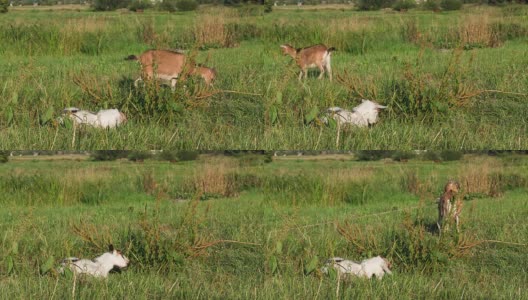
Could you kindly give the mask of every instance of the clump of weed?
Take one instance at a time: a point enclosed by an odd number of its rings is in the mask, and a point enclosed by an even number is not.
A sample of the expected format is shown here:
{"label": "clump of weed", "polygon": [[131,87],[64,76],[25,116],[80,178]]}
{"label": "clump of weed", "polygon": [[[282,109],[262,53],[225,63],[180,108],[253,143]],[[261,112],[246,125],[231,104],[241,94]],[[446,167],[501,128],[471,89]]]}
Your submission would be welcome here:
{"label": "clump of weed", "polygon": [[146,193],[150,195],[154,195],[157,190],[158,186],[158,184],[155,179],[152,171],[148,171],[143,173],[139,179],[139,184],[142,190]]}
{"label": "clump of weed", "polygon": [[506,171],[497,161],[492,159],[480,158],[478,164],[474,164],[470,167],[464,167],[460,172],[461,183],[463,190],[467,193],[466,198],[493,197],[500,197],[505,191],[520,188],[524,188],[528,187],[528,177],[525,176],[518,173]]}
{"label": "clump of weed", "polygon": [[408,161],[408,160],[413,158],[416,156],[414,152],[410,151],[394,151],[392,155],[392,159],[395,161],[404,162]]}
{"label": "clump of weed", "polygon": [[141,218],[138,226],[130,229],[127,234],[126,239],[130,245],[130,255],[138,264],[142,268],[150,268],[154,267],[158,270],[166,272],[179,267],[183,263],[185,259],[199,257],[207,254],[207,249],[216,243],[212,241],[212,237],[203,230],[203,224],[208,212],[208,208],[204,211],[198,210],[198,206],[200,195],[197,195],[188,205],[179,221],[174,225],[166,224],[162,224],[159,219],[159,207],[150,212],[146,209],[141,214]]}
{"label": "clump of weed", "polygon": [[465,78],[468,77],[469,65],[473,61],[469,60],[466,67],[461,59],[461,51],[455,51],[444,71],[441,75],[434,75],[423,71],[423,62],[420,54],[415,67],[408,65],[403,73],[402,78],[392,78],[385,87],[385,94],[392,99],[388,105],[400,116],[420,116],[426,119],[432,120],[438,117],[445,117],[453,109],[467,106],[470,99],[478,94],[476,87]]}
{"label": "clump of weed", "polygon": [[141,22],[137,28],[137,33],[138,41],[153,46],[155,45],[157,40],[157,35],[154,26],[153,20],[147,20],[149,21],[145,21]]}
{"label": "clump of weed", "polygon": [[209,198],[222,197],[231,197],[237,195],[238,191],[237,186],[232,175],[235,171],[235,167],[231,161],[227,160],[220,160],[219,162],[213,164],[205,163],[196,169],[192,182],[193,189]]}
{"label": "clump of weed", "polygon": [[441,161],[441,157],[439,152],[438,151],[428,150],[420,156],[424,160],[428,160],[432,161],[439,162]]}
{"label": "clump of weed", "polygon": [[435,182],[439,181],[434,173],[426,179],[421,179],[416,171],[417,170],[408,170],[401,176],[401,187],[402,191],[408,192],[413,194],[423,199],[427,199],[433,197]]}
{"label": "clump of weed", "polygon": [[336,224],[338,233],[347,241],[348,252],[356,253],[357,257],[369,257],[380,255],[389,259],[399,271],[408,272],[414,272],[418,269],[422,272],[430,273],[443,268],[450,260],[468,255],[474,242],[473,236],[469,233],[462,233],[450,232],[440,236],[436,234],[434,229],[436,225],[432,222],[428,223],[424,217],[423,205],[418,208],[416,216],[413,218],[409,212],[405,213],[402,223],[385,232],[384,236],[379,234],[380,230],[373,226],[361,227],[355,224],[347,222]]}
{"label": "clump of weed", "polygon": [[410,9],[415,8],[417,5],[415,1],[409,0],[397,0],[392,6],[393,9],[397,11],[406,11]]}
{"label": "clump of weed", "polygon": [[194,0],[180,0],[176,1],[176,7],[178,10],[179,11],[193,11],[197,9],[198,7],[198,3]]}
{"label": "clump of weed", "polygon": [[392,151],[374,150],[360,150],[362,151],[357,151],[355,154],[356,159],[359,161],[375,161],[380,160],[383,158],[387,158],[391,156],[392,155]]}
{"label": "clump of weed", "polygon": [[9,155],[7,151],[0,151],[0,163],[7,163],[9,160]]}
{"label": "clump of weed", "polygon": [[136,162],[142,162],[147,159],[151,158],[152,155],[147,151],[131,151],[128,155],[128,160]]}
{"label": "clump of weed", "polygon": [[226,17],[221,15],[202,14],[198,16],[193,30],[195,43],[202,49],[215,48],[232,47],[236,45],[236,41],[234,37],[234,33],[230,31],[228,26],[226,26]]}
{"label": "clump of weed", "polygon": [[460,10],[463,4],[461,0],[442,0],[440,3],[440,7],[444,10],[449,11],[456,10]]}
{"label": "clump of weed", "polygon": [[[478,16],[470,16],[466,18],[460,26],[458,34],[460,42],[466,50],[474,48],[495,47],[499,46],[501,44],[498,33],[494,31],[490,23],[487,15],[482,16],[480,15]],[[444,0],[447,1],[456,1],[454,0]]]}
{"label": "clump of weed", "polygon": [[162,151],[156,155],[156,158],[159,160],[172,162],[176,162],[178,161],[177,152],[178,151],[164,150]]}
{"label": "clump of weed", "polygon": [[257,166],[259,166],[272,162],[271,152],[268,152],[264,154],[255,154],[251,153],[242,155],[240,155],[237,157],[240,167]]}
{"label": "clump of weed", "polygon": [[193,151],[183,150],[182,151],[178,151],[176,152],[176,156],[179,161],[192,161],[197,159],[199,154],[197,151]]}
{"label": "clump of weed", "polygon": [[94,151],[90,153],[90,158],[94,161],[113,161],[120,158],[126,158],[128,154],[128,151],[122,150],[97,150],[99,151]]}
{"label": "clump of weed", "polygon": [[128,9],[132,11],[138,12],[152,7],[152,3],[150,1],[140,0],[134,0],[128,5]]}
{"label": "clump of weed", "polygon": [[445,150],[440,152],[440,156],[443,161],[455,161],[459,160],[463,158],[464,154],[462,151]]}

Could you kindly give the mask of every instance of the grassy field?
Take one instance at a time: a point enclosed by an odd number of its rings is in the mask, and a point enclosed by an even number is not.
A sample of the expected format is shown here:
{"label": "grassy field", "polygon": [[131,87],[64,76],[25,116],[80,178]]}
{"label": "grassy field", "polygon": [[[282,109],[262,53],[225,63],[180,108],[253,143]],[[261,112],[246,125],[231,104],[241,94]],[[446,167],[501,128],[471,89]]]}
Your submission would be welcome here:
{"label": "grassy field", "polygon": [[[406,163],[381,162],[359,162],[332,156],[319,160],[276,160],[265,164],[258,160],[202,155],[196,162],[170,163],[147,160],[143,164],[125,161],[107,162],[44,160],[14,160],[0,166],[0,191],[2,195],[0,214],[0,287],[3,299],[54,298],[102,299],[203,298],[241,299],[331,299],[380,298],[385,299],[446,298],[526,299],[527,271],[526,258],[528,203],[526,196],[528,185],[528,160],[526,156],[491,157],[466,155],[461,161],[440,163],[411,160]],[[104,251],[109,242],[122,249],[131,260],[129,268],[102,281],[83,277],[76,279],[56,273],[55,268],[63,256],[93,257]],[[326,276],[317,271],[327,257],[338,256],[359,260],[380,254],[393,262],[393,275],[381,280],[347,279]],[[455,178],[462,183],[463,208],[460,233],[448,232],[440,237],[435,229],[437,215],[434,202],[447,178]]]}
{"label": "grassy field", "polygon": [[[84,10],[13,10],[0,19],[0,81],[0,145],[5,149],[143,149],[164,148],[187,149],[408,149],[423,148],[446,149],[524,149],[528,146],[526,109],[528,10],[525,6],[488,7],[484,6],[469,6],[458,12],[433,13],[424,11],[396,12],[357,12],[350,9],[280,9],[265,15],[258,9],[236,9],[204,7],[197,12],[165,14],[154,10],[139,14],[123,12],[96,13]],[[199,62],[218,69],[218,79],[213,89],[207,88],[197,80],[187,83],[187,90],[181,86],[172,94],[168,88],[150,86],[136,90],[131,83],[139,74],[139,65],[123,60],[127,55],[140,53],[149,48],[183,48]],[[289,57],[281,56],[278,45],[288,42],[297,48],[321,42],[339,49],[333,56],[334,75],[341,80],[316,80],[314,71],[303,85],[296,80],[297,68]],[[342,128],[338,138],[336,127],[322,125],[318,119],[328,106],[354,107],[361,98],[373,99],[390,107],[381,116],[381,122],[370,129]],[[130,122],[115,130],[100,130],[59,125],[54,120],[67,105],[93,110],[116,107],[127,113]]]}

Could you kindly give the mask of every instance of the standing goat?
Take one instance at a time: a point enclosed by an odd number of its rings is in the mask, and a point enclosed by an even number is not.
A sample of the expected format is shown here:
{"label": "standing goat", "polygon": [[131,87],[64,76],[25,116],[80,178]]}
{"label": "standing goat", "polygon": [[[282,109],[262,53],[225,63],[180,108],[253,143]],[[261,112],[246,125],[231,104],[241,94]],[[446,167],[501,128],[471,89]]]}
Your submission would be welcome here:
{"label": "standing goat", "polygon": [[299,80],[307,76],[308,69],[317,67],[320,71],[320,75],[317,78],[321,80],[326,70],[328,74],[330,81],[332,81],[331,58],[331,52],[336,50],[333,47],[329,48],[324,45],[320,44],[305,48],[300,49],[296,49],[291,46],[292,45],[284,44],[280,46],[284,55],[290,55],[301,69],[301,71],[299,74]]}
{"label": "standing goat", "polygon": [[[138,60],[142,69],[142,75],[133,83],[137,87],[139,81],[143,81],[145,78],[149,80],[155,78],[169,82],[172,89],[176,87],[177,80],[182,72],[186,71],[191,75],[200,75],[207,84],[211,86],[216,76],[216,72],[215,69],[202,66],[191,63],[186,66],[186,56],[183,54],[178,52],[166,50],[147,50],[138,57],[134,55],[129,56],[124,60]],[[185,70],[184,68],[189,68]]]}
{"label": "standing goat", "polygon": [[444,192],[438,200],[438,208],[439,216],[437,224],[439,230],[441,233],[442,227],[447,230],[449,226],[450,219],[453,218],[455,222],[457,231],[458,233],[459,227],[459,216],[461,212],[462,207],[462,203],[459,198],[454,202],[455,195],[458,194],[460,187],[459,183],[453,180],[449,180],[446,184],[444,188]]}
{"label": "standing goat", "polygon": [[81,259],[74,257],[67,258],[62,260],[59,272],[63,272],[65,267],[69,268],[73,272],[79,274],[88,274],[93,276],[106,278],[111,270],[115,268],[120,269],[128,266],[129,260],[118,250],[114,249],[113,245],[109,245],[109,251],[92,260],[88,259]]}

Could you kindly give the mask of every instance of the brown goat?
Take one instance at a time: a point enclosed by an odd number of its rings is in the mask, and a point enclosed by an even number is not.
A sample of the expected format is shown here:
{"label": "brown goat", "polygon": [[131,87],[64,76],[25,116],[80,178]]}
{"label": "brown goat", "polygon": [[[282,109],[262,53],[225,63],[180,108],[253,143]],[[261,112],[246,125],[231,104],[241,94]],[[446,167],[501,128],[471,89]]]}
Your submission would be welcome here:
{"label": "brown goat", "polygon": [[290,55],[301,69],[299,76],[299,80],[307,76],[308,69],[317,67],[320,71],[320,75],[317,78],[321,80],[326,70],[328,74],[330,81],[332,80],[331,59],[331,52],[336,50],[333,47],[329,48],[321,44],[301,49],[294,49],[291,45],[285,44],[280,46],[282,50],[284,55]]}
{"label": "brown goat", "polygon": [[453,203],[455,195],[459,193],[460,187],[458,182],[451,180],[449,180],[444,187],[444,191],[442,195],[438,200],[438,208],[439,216],[437,224],[440,232],[443,226],[447,231],[449,222],[445,222],[447,218],[452,218],[455,220],[457,233],[459,229],[459,216],[461,212],[462,208],[462,202],[458,199]]}
{"label": "brown goat", "polygon": [[177,80],[182,72],[186,71],[191,75],[200,75],[208,85],[212,85],[217,73],[214,69],[203,66],[198,66],[191,62],[187,67],[186,65],[186,56],[182,53],[166,50],[147,50],[138,57],[134,55],[127,56],[126,60],[138,60],[142,68],[142,75],[133,83],[137,87],[138,82],[146,78],[148,80],[155,78],[166,81],[169,81],[172,89],[176,87]]}

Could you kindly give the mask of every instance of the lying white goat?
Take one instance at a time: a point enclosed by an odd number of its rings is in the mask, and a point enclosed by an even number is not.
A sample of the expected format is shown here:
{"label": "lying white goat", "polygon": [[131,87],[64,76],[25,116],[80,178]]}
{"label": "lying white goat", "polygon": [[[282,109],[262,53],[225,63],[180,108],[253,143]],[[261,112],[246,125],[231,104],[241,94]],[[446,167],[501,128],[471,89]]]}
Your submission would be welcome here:
{"label": "lying white goat", "polygon": [[97,277],[101,277],[106,278],[111,270],[115,268],[121,269],[127,267],[129,260],[119,251],[114,249],[112,245],[109,246],[109,251],[96,258],[92,260],[86,259],[81,259],[74,257],[67,258],[62,260],[61,264],[62,266],[59,270],[62,274],[64,271],[64,267],[68,267],[72,272],[79,274],[88,274]]}
{"label": "lying white goat", "polygon": [[[349,124],[355,125],[361,127],[366,127],[375,123],[378,121],[378,114],[381,109],[385,109],[387,107],[379,104],[370,100],[365,100],[363,99],[361,104],[350,111],[343,109],[339,107],[332,107],[327,109],[327,114],[333,118],[342,125]],[[327,122],[326,118],[322,119],[326,124]]]}
{"label": "lying white goat", "polygon": [[113,128],[126,122],[127,120],[126,116],[121,112],[119,110],[115,109],[100,110],[99,112],[95,113],[74,107],[73,107],[63,109],[63,115],[67,115],[72,121],[78,124],[87,124],[95,127],[104,128]]}
{"label": "lying white goat", "polygon": [[361,266],[364,274],[367,278],[371,278],[374,274],[378,279],[382,279],[385,273],[392,274],[392,273],[389,269],[391,265],[389,261],[377,255],[376,257],[361,261]]}
{"label": "lying white goat", "polygon": [[332,267],[341,274],[347,274],[354,275],[360,277],[364,277],[371,278],[374,274],[378,279],[382,279],[385,273],[392,274],[390,270],[390,263],[385,259],[379,256],[365,260],[360,263],[348,260],[338,257],[331,258],[326,262],[326,266],[320,270],[324,273],[328,273],[328,268]]}
{"label": "lying white goat", "polygon": [[333,267],[337,271],[342,274],[352,274],[358,276],[362,276],[363,273],[361,264],[353,261],[338,257],[334,257],[332,258],[331,258],[326,261],[326,265],[321,270],[324,274],[328,273],[328,269],[329,267]]}

